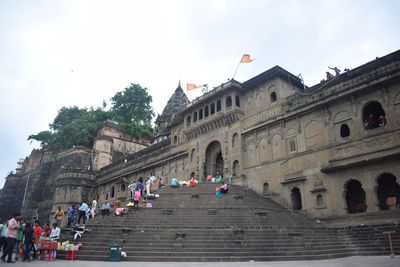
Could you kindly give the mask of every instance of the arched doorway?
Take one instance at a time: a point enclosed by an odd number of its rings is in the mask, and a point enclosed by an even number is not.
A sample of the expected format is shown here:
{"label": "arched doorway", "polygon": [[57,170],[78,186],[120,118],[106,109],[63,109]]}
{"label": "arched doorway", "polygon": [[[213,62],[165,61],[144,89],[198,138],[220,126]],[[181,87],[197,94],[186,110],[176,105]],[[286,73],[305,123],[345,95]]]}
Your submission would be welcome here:
{"label": "arched doorway", "polygon": [[268,183],[264,183],[263,186],[263,192],[264,194],[268,194],[269,192],[269,184]]}
{"label": "arched doorway", "polygon": [[222,155],[222,151],[220,142],[216,141],[215,141],[211,143],[207,146],[206,153],[205,160],[206,158],[204,173],[205,171],[204,175],[206,178],[209,174],[210,175],[216,176],[218,172],[221,176],[223,176],[224,170],[224,160]]}
{"label": "arched doorway", "polygon": [[351,179],[350,180],[346,182],[344,187],[345,189],[345,195],[348,213],[355,213],[366,212],[367,208],[366,201],[366,195],[361,183],[357,180]]}
{"label": "arched doorway", "polygon": [[291,191],[291,195],[292,207],[293,210],[301,210],[302,208],[301,194],[299,189],[298,187],[294,187]]}
{"label": "arched doorway", "polygon": [[400,187],[398,183],[396,182],[396,178],[393,174],[387,173],[381,173],[383,174],[379,175],[376,181],[378,185],[377,190],[377,195],[379,203],[379,206],[381,210],[386,210],[390,209],[391,206],[395,207],[396,203],[399,204],[400,192]]}

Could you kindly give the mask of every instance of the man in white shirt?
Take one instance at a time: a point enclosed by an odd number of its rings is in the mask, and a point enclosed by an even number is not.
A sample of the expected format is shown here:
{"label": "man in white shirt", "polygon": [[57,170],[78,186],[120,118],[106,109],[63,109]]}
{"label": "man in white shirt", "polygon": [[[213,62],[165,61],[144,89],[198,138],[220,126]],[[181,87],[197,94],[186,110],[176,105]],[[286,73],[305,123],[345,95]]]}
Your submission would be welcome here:
{"label": "man in white shirt", "polygon": [[53,227],[50,234],[50,238],[54,239],[58,241],[60,237],[60,229],[55,222],[53,225]]}
{"label": "man in white shirt", "polygon": [[[50,235],[49,237],[53,239],[58,242],[60,237],[60,231],[61,231],[59,227],[58,227],[56,223],[54,223],[53,226],[52,231],[51,229]],[[54,250],[52,252],[54,260],[56,257],[56,250]]]}

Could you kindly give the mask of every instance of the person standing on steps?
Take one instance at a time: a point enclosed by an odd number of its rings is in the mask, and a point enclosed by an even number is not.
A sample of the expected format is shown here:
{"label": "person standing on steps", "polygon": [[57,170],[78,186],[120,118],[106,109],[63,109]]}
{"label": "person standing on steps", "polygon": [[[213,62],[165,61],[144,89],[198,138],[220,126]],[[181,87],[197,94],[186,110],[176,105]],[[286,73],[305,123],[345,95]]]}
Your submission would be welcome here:
{"label": "person standing on steps", "polygon": [[141,176],[138,180],[138,182],[136,184],[136,190],[137,188],[140,192],[142,196],[143,194],[143,190],[144,188],[143,183],[143,179]]}
{"label": "person standing on steps", "polygon": [[146,195],[150,195],[150,192],[151,180],[149,177],[146,182]]}
{"label": "person standing on steps", "polygon": [[67,215],[67,228],[70,228],[72,223],[74,225],[75,225],[76,217],[76,212],[75,207],[73,204],[68,208]]}
{"label": "person standing on steps", "polygon": [[134,210],[135,212],[138,211],[139,207],[139,203],[141,196],[141,194],[139,190],[137,188],[136,190],[133,197],[134,206]]}
{"label": "person standing on steps", "polygon": [[89,208],[85,201],[84,200],[81,206],[80,205],[79,212],[78,223],[79,225],[82,217],[83,219],[83,224],[87,223],[86,222],[86,213],[89,209]]}
{"label": "person standing on steps", "polygon": [[59,226],[61,225],[61,222],[64,217],[64,211],[60,209],[62,208],[60,207],[58,207],[56,212],[55,213],[55,221],[56,219],[55,223]]}

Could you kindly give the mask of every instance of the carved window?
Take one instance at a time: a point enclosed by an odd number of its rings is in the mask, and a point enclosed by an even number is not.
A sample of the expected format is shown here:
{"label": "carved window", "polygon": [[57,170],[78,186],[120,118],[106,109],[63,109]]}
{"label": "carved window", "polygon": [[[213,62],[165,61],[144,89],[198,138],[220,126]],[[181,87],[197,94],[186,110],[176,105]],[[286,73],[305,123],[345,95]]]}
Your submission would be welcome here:
{"label": "carved window", "polygon": [[217,106],[216,104],[217,108],[217,112],[221,111],[221,100],[217,100]]}
{"label": "carved window", "polygon": [[196,150],[194,149],[192,149],[191,153],[190,160],[193,161],[196,159]]}
{"label": "carved window", "polygon": [[233,162],[232,175],[234,176],[238,175],[240,170],[240,167],[239,162],[240,161],[236,160]]}
{"label": "carved window", "polygon": [[186,126],[190,126],[191,122],[191,116],[188,116],[186,120]]}
{"label": "carved window", "polygon": [[235,148],[238,144],[238,134],[236,133],[234,133],[232,137],[232,148]]}
{"label": "carved window", "polygon": [[342,124],[340,128],[340,135],[342,138],[346,138],[346,137],[350,136],[350,130],[348,125],[346,124]]}
{"label": "carved window", "polygon": [[395,98],[394,102],[394,106],[395,112],[400,112],[400,93],[398,93]]}
{"label": "carved window", "polygon": [[237,94],[235,97],[235,103],[237,107],[240,107],[240,98]]}
{"label": "carved window", "polygon": [[193,114],[193,122],[196,122],[197,120],[197,112],[196,110]]}
{"label": "carved window", "polygon": [[204,112],[204,117],[208,117],[209,113],[209,109],[208,104],[206,107],[205,105]]}
{"label": "carved window", "polygon": [[258,147],[259,151],[259,156],[260,162],[265,162],[269,160],[268,141],[266,138],[262,138],[260,142]]}
{"label": "carved window", "polygon": [[210,114],[214,114],[215,112],[215,103],[211,103],[210,106]]}
{"label": "carved window", "polygon": [[386,124],[386,114],[380,103],[376,101],[369,101],[363,108],[363,121],[365,129],[368,130],[380,127],[384,127]]}
{"label": "carved window", "polygon": [[226,108],[228,108],[232,106],[232,98],[233,97],[229,96],[226,98],[226,102],[225,105],[226,103]]}
{"label": "carved window", "polygon": [[174,139],[174,144],[177,144],[178,140],[178,138],[175,134]]}
{"label": "carved window", "polygon": [[268,194],[269,192],[269,184],[268,183],[264,183],[263,186],[263,192],[264,194]]}
{"label": "carved window", "polygon": [[199,112],[199,120],[202,120],[203,118],[203,109],[200,109]]}
{"label": "carved window", "polygon": [[126,188],[125,184],[122,184],[121,187],[120,191],[121,190],[123,193],[126,189]]}
{"label": "carved window", "polygon": [[316,201],[317,207],[323,207],[324,205],[324,200],[322,195],[320,194],[318,194],[316,198]]}
{"label": "carved window", "polygon": [[272,103],[277,101],[277,96],[275,92],[272,92],[270,95],[270,102]]}
{"label": "carved window", "polygon": [[291,152],[295,152],[296,150],[296,144],[295,140],[289,140],[289,151]]}
{"label": "carved window", "polygon": [[106,194],[106,198],[104,199],[108,200],[109,196],[110,195]]}
{"label": "carved window", "polygon": [[115,192],[114,186],[112,186],[111,189],[111,198],[114,198]]}

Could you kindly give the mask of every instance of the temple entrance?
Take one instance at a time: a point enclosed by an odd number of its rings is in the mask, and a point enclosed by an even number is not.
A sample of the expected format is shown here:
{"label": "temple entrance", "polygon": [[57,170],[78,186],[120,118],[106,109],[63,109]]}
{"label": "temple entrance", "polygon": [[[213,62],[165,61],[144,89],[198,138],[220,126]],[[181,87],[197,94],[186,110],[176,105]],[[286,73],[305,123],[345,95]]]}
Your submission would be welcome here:
{"label": "temple entrance", "polygon": [[376,180],[378,185],[377,190],[377,195],[379,203],[379,206],[381,210],[386,210],[393,209],[399,204],[400,192],[400,187],[398,183],[396,181],[396,177],[393,175],[389,173],[382,173]]}
{"label": "temple entrance", "polygon": [[206,150],[205,165],[204,171],[204,175],[206,178],[209,174],[215,177],[218,173],[222,176],[223,176],[224,170],[224,160],[222,155],[222,151],[220,142],[216,141],[215,141],[208,145],[208,146]]}
{"label": "temple entrance", "polygon": [[301,194],[299,188],[295,187],[291,190],[291,194],[292,208],[294,210],[301,210],[302,208]]}
{"label": "temple entrance", "polygon": [[345,195],[348,213],[355,213],[366,212],[367,208],[366,201],[366,195],[361,183],[357,180],[351,179],[345,183]]}

